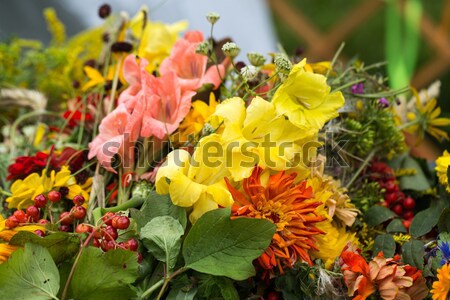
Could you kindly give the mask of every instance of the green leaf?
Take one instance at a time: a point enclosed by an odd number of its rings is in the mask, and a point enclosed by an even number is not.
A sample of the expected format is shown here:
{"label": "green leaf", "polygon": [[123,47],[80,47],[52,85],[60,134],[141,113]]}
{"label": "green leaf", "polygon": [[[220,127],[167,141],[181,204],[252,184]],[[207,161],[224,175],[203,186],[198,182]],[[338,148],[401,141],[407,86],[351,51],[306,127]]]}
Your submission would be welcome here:
{"label": "green leaf", "polygon": [[390,233],[407,233],[407,231],[402,222],[400,219],[393,219],[389,224],[386,229],[387,232]]}
{"label": "green leaf", "polygon": [[30,242],[39,245],[44,246],[48,250],[54,261],[58,264],[66,260],[70,259],[74,257],[78,251],[80,246],[80,240],[78,235],[61,232],[57,232],[46,236],[42,238],[33,233],[25,231],[20,231],[11,238],[10,243],[11,245],[22,246]]}
{"label": "green leaf", "polygon": [[411,240],[407,242],[402,246],[402,260],[406,263],[411,265],[421,270],[423,270],[424,260],[424,244],[422,241],[416,240]]}
{"label": "green leaf", "polygon": [[205,299],[213,299],[236,300],[240,300],[239,295],[236,289],[233,284],[233,281],[227,277],[215,276],[204,274],[198,274],[199,283],[198,284],[198,296]]}
{"label": "green leaf", "polygon": [[427,178],[424,173],[419,163],[413,158],[409,156],[405,156],[401,164],[401,168],[406,169],[413,169],[417,172],[413,175],[400,177],[400,186],[402,190],[414,190],[423,191],[431,188]]}
{"label": "green leaf", "polygon": [[134,292],[127,286],[136,280],[138,268],[137,257],[136,253],[131,251],[119,249],[109,251],[104,253],[101,249],[93,247],[87,247],[81,255],[73,276],[70,287],[70,294],[72,298],[79,300],[91,300],[104,299],[115,300],[128,299],[134,296]]}
{"label": "green leaf", "polygon": [[56,296],[58,292],[60,279],[57,267],[47,249],[43,246],[26,243],[24,249],[19,249],[14,252],[8,261],[0,266],[0,299],[31,299],[35,300],[58,299]]}
{"label": "green leaf", "polygon": [[438,224],[438,228],[440,232],[450,232],[450,207],[446,207],[442,212],[439,218]]}
{"label": "green leaf", "polygon": [[166,300],[193,300],[197,293],[197,288],[185,273],[176,277],[171,281],[169,293],[166,298]]}
{"label": "green leaf", "polygon": [[168,263],[169,269],[173,269],[176,263],[178,254],[179,254],[181,246],[181,237],[184,233],[184,230],[181,224],[175,219],[169,216],[161,216],[154,218],[143,227],[140,232],[140,235],[146,248],[151,252],[154,257],[160,261]]}
{"label": "green leaf", "polygon": [[431,231],[434,226],[438,223],[438,218],[435,216],[439,213],[436,208],[431,207],[429,208],[419,212],[413,219],[410,226],[410,234],[415,237],[419,237],[424,235]]}
{"label": "green leaf", "polygon": [[395,249],[396,247],[394,239],[392,235],[390,234],[381,234],[383,235],[378,235],[375,239],[374,243],[373,256],[379,255],[377,254],[381,251],[382,251],[385,257],[393,257],[395,253]]}
{"label": "green leaf", "polygon": [[187,218],[185,209],[181,207],[174,205],[170,199],[169,195],[158,195],[155,191],[151,191],[150,196],[144,203],[140,210],[131,209],[131,214],[132,218],[136,220],[137,226],[139,231],[143,227],[154,218],[160,216],[170,216],[179,221],[185,230],[187,223]]}
{"label": "green leaf", "polygon": [[364,215],[364,218],[366,222],[369,226],[376,226],[382,223],[395,217],[396,217],[396,214],[394,213],[389,209],[385,207],[378,205],[374,205],[368,209]]}
{"label": "green leaf", "polygon": [[261,255],[269,245],[276,228],[270,221],[258,219],[242,218],[231,220],[230,217],[231,212],[230,208],[212,210],[203,215],[194,225],[185,239],[183,246],[183,256],[185,260],[186,266],[200,272],[220,276],[226,276],[236,280],[244,280],[256,274],[252,261]]}

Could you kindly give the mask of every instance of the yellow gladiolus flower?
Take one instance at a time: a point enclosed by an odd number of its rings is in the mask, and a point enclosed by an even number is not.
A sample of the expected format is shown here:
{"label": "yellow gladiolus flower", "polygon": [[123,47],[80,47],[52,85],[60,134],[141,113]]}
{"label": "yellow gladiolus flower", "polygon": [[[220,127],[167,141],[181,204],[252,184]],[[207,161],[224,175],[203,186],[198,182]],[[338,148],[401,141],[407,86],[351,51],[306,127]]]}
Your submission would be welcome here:
{"label": "yellow gladiolus flower", "polygon": [[[282,115],[278,114],[273,104],[259,97],[255,97],[246,109],[242,98],[229,98],[216,107],[216,112],[211,116],[211,120],[218,124],[217,118],[221,120],[224,125],[221,137],[226,154],[227,165],[234,181],[239,181],[250,176],[255,165],[279,171],[299,167],[296,171],[304,174],[306,170],[305,162],[312,149],[303,146],[318,146],[318,143],[309,143],[317,131],[308,127],[297,127]],[[304,178],[301,174],[299,177]]]}
{"label": "yellow gladiolus flower", "polygon": [[305,70],[306,58],[293,67],[288,77],[285,81],[275,93],[273,97],[272,102],[279,114],[286,115],[293,124],[299,127],[314,128],[312,129],[320,130],[326,122],[338,116],[338,109],[342,107],[345,101],[341,92],[330,93],[331,88],[328,86],[326,77],[320,74],[316,74]]}
{"label": "yellow gladiolus flower", "polygon": [[71,199],[77,195],[82,195],[87,202],[89,199],[89,194],[92,183],[92,178],[90,178],[81,186],[77,184],[75,179],[67,166],[63,166],[59,172],[51,171],[50,176],[47,176],[47,170],[43,169],[41,176],[36,173],[32,173],[23,180],[17,180],[12,184],[11,189],[12,196],[8,197],[6,201],[8,204],[8,208],[24,209],[34,204],[33,199],[38,195],[47,193],[54,189],[65,188],[69,189],[66,198]]}
{"label": "yellow gladiolus flower", "polygon": [[435,169],[437,173],[437,175],[439,179],[440,184],[441,184],[446,187],[446,191],[450,193],[450,189],[448,179],[449,181],[448,174],[448,169],[450,165],[450,154],[445,150],[442,156],[438,157],[436,161],[436,165]]}
{"label": "yellow gladiolus flower", "polygon": [[[192,156],[185,150],[178,149],[168,154],[166,161],[159,169],[157,173],[155,182],[156,190],[159,194],[169,194],[171,199],[174,204],[182,207],[192,207],[193,210],[189,217],[191,222],[195,223],[197,219],[206,212],[220,207],[228,207],[232,205],[233,201],[225,183],[224,179],[228,174],[227,170],[224,165],[223,155],[217,152],[221,150],[220,136],[213,134],[201,139],[197,148]],[[210,152],[213,148],[216,150],[214,154]]]}

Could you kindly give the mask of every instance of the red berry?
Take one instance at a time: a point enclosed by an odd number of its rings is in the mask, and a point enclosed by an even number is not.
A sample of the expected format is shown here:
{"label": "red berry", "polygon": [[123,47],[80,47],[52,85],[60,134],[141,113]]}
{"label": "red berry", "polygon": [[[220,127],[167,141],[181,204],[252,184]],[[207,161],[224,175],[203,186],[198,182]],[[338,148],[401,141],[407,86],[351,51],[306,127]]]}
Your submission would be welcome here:
{"label": "red berry", "polygon": [[102,218],[103,222],[107,225],[112,225],[112,220],[115,215],[113,212],[107,212]]}
{"label": "red berry", "polygon": [[118,238],[118,234],[116,229],[113,227],[109,225],[104,229],[103,233],[103,237],[106,239],[111,239],[116,240]]}
{"label": "red berry", "polygon": [[101,231],[98,229],[93,233],[94,238],[99,239],[102,237]]}
{"label": "red berry", "polygon": [[398,187],[395,183],[394,181],[389,181],[385,183],[385,188],[387,191],[388,192],[396,192],[398,191]]}
{"label": "red berry", "polygon": [[16,227],[20,224],[19,223],[18,219],[14,216],[10,216],[5,222],[5,226],[11,229]]}
{"label": "red berry", "polygon": [[406,220],[412,220],[414,216],[414,213],[411,211],[407,211],[403,213],[403,218]]}
{"label": "red berry", "polygon": [[85,201],[84,197],[80,195],[76,195],[72,200],[74,204],[74,205],[78,206],[82,205]]}
{"label": "red berry", "polygon": [[388,208],[389,206],[388,202],[384,201],[381,201],[379,204],[384,207]]}
{"label": "red berry", "polygon": [[386,193],[384,198],[387,203],[391,204],[397,201],[398,197],[397,198],[397,193]]}
{"label": "red berry", "polygon": [[73,222],[73,218],[69,212],[62,212],[59,218],[61,222],[60,223],[64,225],[71,225]]}
{"label": "red berry", "polygon": [[74,206],[71,211],[73,218],[77,219],[78,220],[84,219],[86,215],[86,209],[82,206]]}
{"label": "red berry", "polygon": [[137,255],[137,262],[140,264],[141,263],[143,259],[142,254],[138,252]]}
{"label": "red berry", "polygon": [[101,243],[98,238],[94,238],[93,241],[93,246],[99,248],[101,245]]}
{"label": "red berry", "polygon": [[113,217],[110,225],[117,229],[118,229],[117,224],[118,221],[121,216],[116,215],[116,216]]}
{"label": "red berry", "polygon": [[86,233],[91,231],[91,227],[85,224],[78,224],[75,230],[77,234],[78,233]]}
{"label": "red berry", "polygon": [[40,224],[45,225],[49,223],[49,221],[45,219],[41,219],[36,223]]}
{"label": "red berry", "polygon": [[45,207],[47,202],[47,198],[42,194],[37,195],[34,199],[34,202],[36,207],[41,208]]}
{"label": "red berry", "polygon": [[26,210],[26,214],[34,220],[35,220],[39,219],[40,213],[39,209],[36,206],[32,205],[33,206],[29,206]]}
{"label": "red berry", "polygon": [[60,201],[62,196],[61,197],[61,193],[57,191],[53,190],[49,192],[47,196],[50,201],[55,203]]}
{"label": "red berry", "polygon": [[409,210],[414,208],[415,206],[415,201],[412,197],[408,197],[403,200],[403,206],[405,209],[409,209]]}
{"label": "red berry", "polygon": [[60,231],[65,232],[69,232],[71,229],[70,225],[61,225],[59,228]]}
{"label": "red berry", "polygon": [[40,230],[35,230],[34,232],[37,236],[42,237],[46,236],[45,235],[44,231]]}
{"label": "red berry", "polygon": [[24,211],[20,210],[17,210],[12,214],[18,219],[19,223],[27,223],[27,221],[28,217]]}
{"label": "red berry", "polygon": [[117,229],[121,229],[123,230],[128,228],[130,224],[130,221],[128,217],[124,216],[120,216],[118,217],[113,219],[112,226],[116,228]]}
{"label": "red berry", "polygon": [[135,239],[131,239],[126,242],[126,244],[127,248],[132,251],[137,251],[138,247],[138,243]]}
{"label": "red berry", "polygon": [[265,299],[268,300],[280,300],[281,298],[279,294],[280,293],[278,293],[274,291],[270,292],[269,292]]}
{"label": "red berry", "polygon": [[403,209],[402,205],[398,204],[396,204],[392,209],[392,211],[398,215],[402,215],[403,211]]}
{"label": "red berry", "polygon": [[411,224],[411,220],[403,220],[403,222],[402,222],[404,227],[407,229],[409,229],[409,228]]}
{"label": "red berry", "polygon": [[115,248],[115,242],[111,240],[103,240],[101,244],[101,248],[104,252],[108,252],[106,251],[111,250]]}

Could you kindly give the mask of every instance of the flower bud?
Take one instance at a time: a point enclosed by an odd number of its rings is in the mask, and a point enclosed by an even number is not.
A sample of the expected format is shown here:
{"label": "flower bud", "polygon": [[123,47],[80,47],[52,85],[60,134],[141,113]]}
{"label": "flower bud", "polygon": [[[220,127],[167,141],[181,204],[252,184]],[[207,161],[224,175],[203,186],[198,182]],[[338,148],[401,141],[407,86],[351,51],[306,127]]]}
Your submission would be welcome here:
{"label": "flower bud", "polygon": [[253,66],[249,65],[251,66],[246,66],[241,69],[240,72],[245,81],[250,81],[256,77],[259,71],[255,66]]}
{"label": "flower bud", "polygon": [[202,130],[202,134],[203,136],[207,136],[215,132],[217,130],[209,123],[205,123],[203,128]]}
{"label": "flower bud", "polygon": [[239,55],[241,49],[233,42],[227,42],[222,46],[222,50],[224,54],[228,57],[233,58]]}
{"label": "flower bud", "polygon": [[247,53],[247,55],[248,58],[250,63],[254,66],[258,67],[264,65],[264,64],[266,60],[262,54],[255,52],[251,52]]}
{"label": "flower bud", "polygon": [[206,16],[206,18],[210,24],[214,25],[220,18],[220,15],[217,13],[213,12],[209,12]]}
{"label": "flower bud", "polygon": [[209,42],[207,41],[203,41],[198,44],[195,51],[198,55],[199,54],[207,56],[209,55]]}
{"label": "flower bud", "polygon": [[289,74],[292,68],[292,64],[288,57],[286,55],[282,54],[278,54],[275,56],[274,63],[277,71],[283,74]]}

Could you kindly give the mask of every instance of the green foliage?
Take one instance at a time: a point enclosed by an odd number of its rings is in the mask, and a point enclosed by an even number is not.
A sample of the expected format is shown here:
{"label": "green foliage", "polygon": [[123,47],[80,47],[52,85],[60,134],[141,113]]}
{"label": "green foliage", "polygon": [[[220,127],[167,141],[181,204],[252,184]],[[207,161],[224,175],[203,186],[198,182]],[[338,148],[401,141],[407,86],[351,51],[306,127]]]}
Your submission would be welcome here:
{"label": "green foliage", "polygon": [[232,300],[236,300],[240,299],[237,291],[233,284],[232,280],[226,277],[217,276],[213,276],[199,273],[197,277],[199,281],[198,282],[198,288],[197,297],[200,299],[217,299]]}
{"label": "green foliage", "polygon": [[385,207],[377,205],[375,205],[368,209],[364,215],[364,219],[370,227],[371,226],[376,226],[389,220],[396,217],[395,213],[393,212],[389,209]]}
{"label": "green foliage", "polygon": [[441,214],[438,221],[438,228],[440,232],[450,232],[450,207],[448,207],[444,209]]}
{"label": "green foliage", "polygon": [[174,268],[181,248],[181,237],[184,233],[183,228],[179,222],[170,216],[162,216],[154,218],[143,227],[140,231],[140,235],[143,240],[145,246],[157,260],[168,263],[168,269],[170,270]]}
{"label": "green foliage", "polygon": [[56,296],[60,287],[59,283],[60,281],[58,270],[49,253],[46,248],[35,244],[27,243],[24,248],[16,250],[8,261],[0,266],[0,299],[27,299],[47,300],[48,299],[58,299]]}
{"label": "green foliage", "polygon": [[171,282],[171,288],[168,294],[166,299],[169,300],[190,300],[195,299],[193,298],[197,296],[197,288],[191,281],[188,277],[188,276],[184,274],[179,276],[178,276],[173,280]]}
{"label": "green foliage", "polygon": [[317,269],[315,267],[311,267],[306,264],[296,264],[292,270],[287,270],[285,274],[276,278],[275,283],[277,289],[282,291],[283,298],[289,300],[300,299],[304,299],[310,295],[317,294],[317,283],[315,279],[318,275]]}
{"label": "green foliage", "polygon": [[377,256],[379,252],[383,252],[384,256],[387,257],[392,257],[394,256],[396,247],[394,239],[392,235],[390,234],[381,234],[383,235],[379,235],[375,238],[373,252],[373,256]]}
{"label": "green foliage", "polygon": [[407,231],[402,222],[400,219],[396,218],[391,221],[386,228],[386,231],[389,233],[407,233]]}
{"label": "green foliage", "polygon": [[371,207],[382,200],[383,200],[383,195],[382,190],[379,184],[376,181],[370,182],[366,180],[356,189],[351,189],[351,196],[352,202],[364,213]]}
{"label": "green foliage", "polygon": [[196,222],[185,239],[182,251],[186,266],[187,267],[203,273],[220,276],[226,276],[236,280],[243,280],[255,275],[255,271],[251,261],[260,256],[269,245],[275,231],[275,225],[268,221],[260,219],[240,218],[233,220],[230,219],[230,208],[224,209],[217,209],[206,213]]}
{"label": "green foliage", "polygon": [[170,216],[175,219],[179,221],[183,228],[186,228],[187,222],[187,218],[185,209],[181,207],[174,205],[170,199],[169,195],[161,195],[157,194],[154,190],[146,192],[148,196],[140,210],[132,209],[131,214],[132,218],[136,220],[137,226],[139,231],[143,227],[154,218],[161,216]]}
{"label": "green foliage", "polygon": [[50,254],[53,259],[57,264],[69,259],[73,258],[78,251],[80,247],[80,240],[79,236],[75,234],[71,234],[63,232],[58,232],[48,235],[44,237],[40,237],[33,233],[25,231],[21,231],[13,236],[9,243],[12,245],[23,246],[27,243],[31,243],[43,246],[48,250]]}
{"label": "green foliage", "polygon": [[400,180],[400,188],[403,190],[409,190],[424,191],[430,189],[431,187],[426,176],[417,160],[408,155],[403,155],[397,157],[389,162],[389,165],[396,169],[402,169],[415,170],[414,174],[406,176],[401,176],[399,182]]}
{"label": "green foliage", "polygon": [[424,260],[424,244],[422,241],[417,240],[413,240],[406,242],[402,247],[402,261],[413,266],[421,270],[423,270]]}
{"label": "green foliage", "polygon": [[103,299],[118,300],[131,298],[134,294],[128,285],[134,282],[137,278],[138,265],[136,253],[131,251],[119,249],[109,251],[104,253],[101,249],[93,247],[87,247],[82,253],[72,279],[69,290],[70,297],[79,300],[90,300]]}

